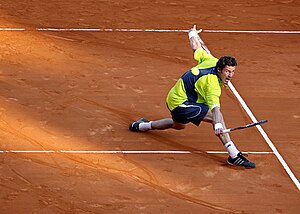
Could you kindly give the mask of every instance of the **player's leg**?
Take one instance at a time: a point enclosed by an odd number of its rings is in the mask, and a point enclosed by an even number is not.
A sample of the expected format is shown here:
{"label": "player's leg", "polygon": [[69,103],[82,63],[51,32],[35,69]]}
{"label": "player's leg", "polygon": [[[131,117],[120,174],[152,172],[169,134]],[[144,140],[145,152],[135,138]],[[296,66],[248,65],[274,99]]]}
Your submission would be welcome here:
{"label": "player's leg", "polygon": [[174,121],[172,118],[167,118],[163,119],[154,121],[151,122],[152,129],[162,130],[172,128],[179,130],[184,129],[185,127],[185,125],[179,122]]}
{"label": "player's leg", "polygon": [[174,121],[172,118],[167,118],[151,121],[146,120],[142,118],[137,121],[132,123],[131,122],[129,129],[132,131],[140,131],[142,132],[150,130],[163,130],[172,128],[178,130],[184,129],[186,125],[179,122]]}
{"label": "player's leg", "polygon": [[179,122],[174,121],[172,118],[167,118],[151,121],[149,121],[143,118],[142,118],[137,121],[130,123],[129,128],[131,131],[138,132],[143,132],[151,130],[163,130],[173,128],[177,130],[180,130],[185,128],[185,125]]}
{"label": "player's leg", "polygon": [[152,129],[155,130],[162,130],[172,128],[177,130],[181,130],[185,128],[185,124],[191,122],[197,125],[199,125],[201,121],[205,115],[208,107],[206,106],[201,107],[196,104],[190,104],[186,103],[177,107],[173,110],[171,112],[172,118],[166,118],[158,120],[153,121],[149,121],[143,118],[142,118],[137,121],[130,123],[129,128],[132,131],[138,132],[143,131],[141,132],[147,131]]}

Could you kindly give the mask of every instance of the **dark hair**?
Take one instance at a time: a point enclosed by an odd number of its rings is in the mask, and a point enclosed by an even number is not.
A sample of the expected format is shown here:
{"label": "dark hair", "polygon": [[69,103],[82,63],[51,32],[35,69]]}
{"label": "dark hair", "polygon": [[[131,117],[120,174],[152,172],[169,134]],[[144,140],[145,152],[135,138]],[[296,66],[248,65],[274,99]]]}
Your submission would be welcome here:
{"label": "dark hair", "polygon": [[229,66],[237,66],[237,62],[235,58],[230,56],[224,56],[220,58],[217,63],[216,66],[217,70],[219,68],[222,70],[226,65]]}

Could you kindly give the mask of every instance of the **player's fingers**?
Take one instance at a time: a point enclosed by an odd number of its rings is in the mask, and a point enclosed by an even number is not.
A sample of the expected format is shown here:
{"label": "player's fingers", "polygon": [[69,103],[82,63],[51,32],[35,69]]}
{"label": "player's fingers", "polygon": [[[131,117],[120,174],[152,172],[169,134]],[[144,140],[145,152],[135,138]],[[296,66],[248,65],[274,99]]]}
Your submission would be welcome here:
{"label": "player's fingers", "polygon": [[202,29],[200,29],[196,32],[198,33],[202,32]]}
{"label": "player's fingers", "polygon": [[215,132],[216,135],[219,136],[223,134],[223,129],[216,129]]}

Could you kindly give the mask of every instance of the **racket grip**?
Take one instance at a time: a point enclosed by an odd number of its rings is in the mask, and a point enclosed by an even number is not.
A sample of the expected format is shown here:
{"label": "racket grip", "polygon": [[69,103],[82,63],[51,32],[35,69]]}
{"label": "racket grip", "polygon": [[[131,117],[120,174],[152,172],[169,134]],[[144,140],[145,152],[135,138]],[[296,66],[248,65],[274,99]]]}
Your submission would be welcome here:
{"label": "racket grip", "polygon": [[228,133],[232,130],[228,129],[225,129],[224,128],[223,133]]}

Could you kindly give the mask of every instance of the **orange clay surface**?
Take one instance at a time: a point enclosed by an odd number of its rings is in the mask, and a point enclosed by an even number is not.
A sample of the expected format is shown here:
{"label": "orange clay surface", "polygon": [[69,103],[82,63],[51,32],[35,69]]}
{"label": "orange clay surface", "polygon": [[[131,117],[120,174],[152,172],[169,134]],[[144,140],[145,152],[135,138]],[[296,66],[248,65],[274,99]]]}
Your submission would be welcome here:
{"label": "orange clay surface", "polygon": [[[211,124],[202,124],[199,128],[189,124],[184,131],[169,130],[144,133],[132,133],[128,131],[128,123],[142,117],[153,120],[170,116],[165,104],[166,94],[181,74],[195,65],[186,33],[112,32],[54,32],[29,30],[23,31],[0,31],[0,151],[147,151],[190,151],[192,154],[107,154],[0,152],[0,213],[163,213],[170,214],[193,213],[299,213],[300,199],[299,191],[274,154],[251,154],[247,157],[258,165],[256,169],[246,170],[226,165],[227,154],[212,154],[200,153],[207,151],[226,151],[212,131]],[[300,2],[293,0],[216,1],[176,0],[170,1],[80,0],[0,0],[0,28],[64,28],[189,29],[195,24],[203,29],[234,30],[300,30]],[[300,113],[299,109],[300,87],[300,34],[291,34],[202,33],[201,37],[215,56],[234,55],[239,63],[233,83],[258,120],[265,119],[270,121],[262,126],[296,177],[300,179],[299,139]],[[240,150],[246,152],[272,152],[256,127],[231,133],[231,137]],[[223,89],[222,110],[228,127],[234,127],[252,122],[228,89]]]}

